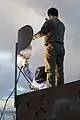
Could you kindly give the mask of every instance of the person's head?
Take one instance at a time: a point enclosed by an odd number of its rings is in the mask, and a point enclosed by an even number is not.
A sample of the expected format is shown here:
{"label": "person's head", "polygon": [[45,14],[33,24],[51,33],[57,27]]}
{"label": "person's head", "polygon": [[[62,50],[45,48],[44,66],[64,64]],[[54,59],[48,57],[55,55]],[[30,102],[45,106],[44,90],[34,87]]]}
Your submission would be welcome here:
{"label": "person's head", "polygon": [[49,8],[47,12],[49,19],[53,18],[54,17],[58,17],[58,10],[57,9],[52,7],[53,8]]}

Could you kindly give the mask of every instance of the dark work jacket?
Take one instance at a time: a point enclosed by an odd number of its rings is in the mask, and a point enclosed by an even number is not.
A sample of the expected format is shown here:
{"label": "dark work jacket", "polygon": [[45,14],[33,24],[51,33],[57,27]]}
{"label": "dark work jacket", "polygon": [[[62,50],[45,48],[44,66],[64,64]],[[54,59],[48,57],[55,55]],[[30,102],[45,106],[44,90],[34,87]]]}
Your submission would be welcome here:
{"label": "dark work jacket", "polygon": [[59,43],[64,44],[64,39],[65,27],[63,23],[57,18],[52,18],[54,19],[50,19],[45,22],[41,28],[40,32],[38,33],[45,35],[45,45],[48,45],[48,43],[52,43],[55,42]]}

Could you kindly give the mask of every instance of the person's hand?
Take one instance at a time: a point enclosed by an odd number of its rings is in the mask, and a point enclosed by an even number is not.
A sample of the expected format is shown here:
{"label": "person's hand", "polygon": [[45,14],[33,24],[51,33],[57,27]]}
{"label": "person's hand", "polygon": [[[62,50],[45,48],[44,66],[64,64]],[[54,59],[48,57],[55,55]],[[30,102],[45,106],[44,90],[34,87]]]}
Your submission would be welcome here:
{"label": "person's hand", "polygon": [[36,38],[35,34],[34,36],[33,34],[33,40],[37,39]]}
{"label": "person's hand", "polygon": [[29,88],[32,89],[39,90],[39,84],[36,82],[32,82],[31,84],[30,82]]}
{"label": "person's hand", "polygon": [[22,66],[24,67],[28,67],[29,65],[28,60],[24,59],[22,59]]}

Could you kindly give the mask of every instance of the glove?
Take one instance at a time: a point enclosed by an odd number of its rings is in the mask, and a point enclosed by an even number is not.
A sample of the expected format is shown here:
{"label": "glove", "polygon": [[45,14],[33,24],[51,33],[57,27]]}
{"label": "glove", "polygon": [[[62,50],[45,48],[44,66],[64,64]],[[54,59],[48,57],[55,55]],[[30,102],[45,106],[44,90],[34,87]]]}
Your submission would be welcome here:
{"label": "glove", "polygon": [[33,90],[33,89],[38,90],[39,90],[39,84],[36,82],[32,82],[31,84],[30,82],[29,88]]}
{"label": "glove", "polygon": [[27,60],[24,58],[23,57],[21,63],[23,67],[27,67],[27,69],[29,65],[28,60]]}

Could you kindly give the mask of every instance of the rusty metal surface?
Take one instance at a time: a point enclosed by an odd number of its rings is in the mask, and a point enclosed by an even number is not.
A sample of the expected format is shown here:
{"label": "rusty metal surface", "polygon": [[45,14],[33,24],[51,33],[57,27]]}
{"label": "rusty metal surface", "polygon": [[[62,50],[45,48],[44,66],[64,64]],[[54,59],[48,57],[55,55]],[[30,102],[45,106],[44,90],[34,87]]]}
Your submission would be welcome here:
{"label": "rusty metal surface", "polygon": [[80,120],[80,81],[76,81],[78,82],[74,82],[69,84],[65,84],[65,85],[53,88],[50,88],[34,92],[28,93],[22,95],[18,95],[17,98],[17,108],[16,106],[17,114],[17,120],[65,120],[63,119],[68,120]]}

